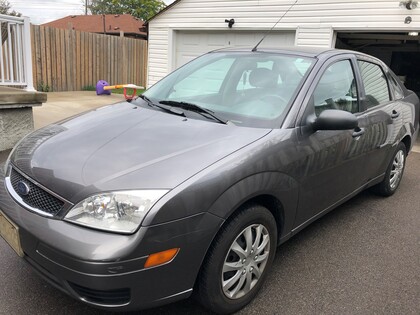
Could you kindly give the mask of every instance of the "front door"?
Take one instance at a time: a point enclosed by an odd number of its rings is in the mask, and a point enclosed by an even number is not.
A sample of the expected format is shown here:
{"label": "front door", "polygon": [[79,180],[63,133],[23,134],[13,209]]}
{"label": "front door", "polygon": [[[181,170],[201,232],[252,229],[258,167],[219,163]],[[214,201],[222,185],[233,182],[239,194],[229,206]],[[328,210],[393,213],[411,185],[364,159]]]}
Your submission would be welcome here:
{"label": "front door", "polygon": [[[301,124],[298,148],[301,158],[301,164],[299,202],[295,225],[295,230],[308,224],[319,215],[344,199],[364,184],[364,162],[366,143],[366,136],[365,131],[368,126],[368,120],[365,114],[360,112],[359,91],[360,80],[356,74],[356,59],[351,55],[334,58],[326,63],[319,73],[314,85],[309,91],[308,100]],[[313,131],[312,127],[307,123],[308,119],[313,119],[326,109],[337,109],[346,111],[357,115],[360,129],[350,130],[323,130]]]}

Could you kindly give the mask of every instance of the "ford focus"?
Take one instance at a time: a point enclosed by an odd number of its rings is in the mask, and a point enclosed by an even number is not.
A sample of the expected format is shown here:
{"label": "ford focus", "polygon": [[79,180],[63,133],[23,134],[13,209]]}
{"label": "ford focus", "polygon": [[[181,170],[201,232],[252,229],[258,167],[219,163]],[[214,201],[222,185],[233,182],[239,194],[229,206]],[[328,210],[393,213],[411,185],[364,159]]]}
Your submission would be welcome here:
{"label": "ford focus", "polygon": [[419,128],[419,98],[405,87],[387,66],[376,58],[352,51],[293,48],[289,49],[237,49],[214,51],[198,58],[167,76],[136,99],[100,108],[40,129],[27,136],[15,147],[0,174],[0,234],[19,255],[52,285],[76,299],[98,308],[123,311],[150,308],[194,296],[207,308],[218,313],[232,313],[244,307],[255,297],[269,273],[277,247],[315,220],[368,187],[384,197],[394,194],[402,180],[407,155],[416,139]]}

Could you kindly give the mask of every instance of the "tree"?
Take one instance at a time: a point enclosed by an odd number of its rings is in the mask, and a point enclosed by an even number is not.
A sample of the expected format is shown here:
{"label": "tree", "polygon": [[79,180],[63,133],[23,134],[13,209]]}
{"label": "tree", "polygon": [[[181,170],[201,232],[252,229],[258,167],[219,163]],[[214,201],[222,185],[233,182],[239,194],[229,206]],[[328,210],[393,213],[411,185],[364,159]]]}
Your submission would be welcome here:
{"label": "tree", "polygon": [[16,16],[21,16],[21,13],[19,13],[13,10],[14,11],[9,10],[11,9],[11,7],[10,3],[6,0],[0,0],[0,14]]}
{"label": "tree", "polygon": [[[20,17],[21,15],[21,13],[19,13],[13,10],[12,12],[10,3],[6,0],[0,0],[0,14],[16,16]],[[1,27],[2,43],[2,44],[7,40],[8,36],[8,32],[6,23],[2,23]]]}
{"label": "tree", "polygon": [[148,20],[156,14],[161,10],[167,6],[163,1],[159,0],[92,0],[90,5],[87,6],[92,14],[129,14],[144,21]]}

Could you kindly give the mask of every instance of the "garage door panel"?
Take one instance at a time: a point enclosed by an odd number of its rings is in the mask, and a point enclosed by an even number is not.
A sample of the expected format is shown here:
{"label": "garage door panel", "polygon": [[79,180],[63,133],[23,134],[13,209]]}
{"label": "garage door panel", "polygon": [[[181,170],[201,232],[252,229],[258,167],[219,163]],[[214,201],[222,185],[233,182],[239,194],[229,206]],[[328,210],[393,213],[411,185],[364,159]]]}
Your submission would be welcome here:
{"label": "garage door panel", "polygon": [[[228,47],[254,47],[258,42],[266,33],[261,31],[260,32],[244,31],[178,31],[175,38],[176,54],[175,67],[177,68],[205,53],[218,49]],[[274,32],[268,35],[261,46],[262,47],[273,47],[290,46],[294,45],[295,37],[295,31],[288,31],[286,32]]]}
{"label": "garage door panel", "polygon": [[216,47],[224,47],[226,44],[228,40],[227,35],[226,33],[219,34],[215,33],[217,34],[208,33],[210,34],[206,34],[206,36],[201,36],[207,38],[207,42],[209,46]]}
{"label": "garage door panel", "polygon": [[200,44],[200,38],[199,34],[196,34],[192,33],[188,35],[190,36],[184,36],[182,39],[183,41],[183,45],[188,46],[199,46]]}
{"label": "garage door panel", "polygon": [[176,55],[177,63],[177,64],[182,65],[183,65],[191,61],[201,55],[200,53],[194,53],[196,54],[190,53],[186,54],[178,53],[178,51]]}
{"label": "garage door panel", "polygon": [[234,34],[234,45],[238,47],[241,46],[249,46],[251,41],[255,43],[255,34]]}

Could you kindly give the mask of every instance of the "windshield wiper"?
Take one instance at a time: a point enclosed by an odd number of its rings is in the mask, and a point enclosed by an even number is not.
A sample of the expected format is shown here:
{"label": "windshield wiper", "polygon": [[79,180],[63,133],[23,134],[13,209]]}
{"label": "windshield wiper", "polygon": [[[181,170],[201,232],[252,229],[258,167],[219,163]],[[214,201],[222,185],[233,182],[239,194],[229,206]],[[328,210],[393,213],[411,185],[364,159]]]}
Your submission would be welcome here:
{"label": "windshield wiper", "polygon": [[147,97],[143,95],[138,96],[143,99],[150,107],[156,107],[165,111],[172,114],[185,117],[185,113],[182,111],[176,109],[170,108],[165,107],[155,103],[152,101]]}
{"label": "windshield wiper", "polygon": [[228,121],[221,118],[215,115],[213,111],[207,109],[195,104],[186,102],[178,101],[167,100],[163,100],[158,103],[165,105],[169,105],[173,107],[178,107],[186,110],[195,112],[202,115],[203,117],[210,118],[219,122],[220,123],[224,124],[228,124]]}

